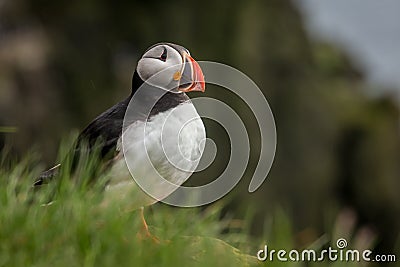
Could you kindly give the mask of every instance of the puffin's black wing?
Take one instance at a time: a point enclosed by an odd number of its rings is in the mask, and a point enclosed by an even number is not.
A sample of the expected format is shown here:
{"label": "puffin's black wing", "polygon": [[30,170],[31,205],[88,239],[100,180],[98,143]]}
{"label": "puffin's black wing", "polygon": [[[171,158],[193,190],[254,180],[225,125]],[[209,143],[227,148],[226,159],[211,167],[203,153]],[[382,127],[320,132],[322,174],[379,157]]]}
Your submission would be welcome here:
{"label": "puffin's black wing", "polygon": [[[100,153],[101,159],[103,160],[107,160],[109,156],[113,156],[116,149],[117,143],[122,133],[123,122],[125,113],[131,97],[128,98],[118,103],[101,114],[90,123],[79,135],[73,153],[73,167],[79,160],[80,150],[83,143],[88,146],[89,152],[96,147]],[[61,164],[59,164],[54,167],[42,173],[34,183],[34,186],[38,186],[47,183],[55,177],[59,172]]]}
{"label": "puffin's black wing", "polygon": [[[130,96],[124,100],[120,102],[101,114],[94,120],[82,131],[78,137],[76,146],[73,151],[74,155],[74,162],[78,161],[80,152],[80,147],[84,141],[89,147],[89,150],[92,149],[99,144],[99,147],[97,147],[100,151],[102,159],[107,160],[107,156],[114,152],[119,139],[122,133],[123,122],[126,110],[131,99],[136,90],[143,84],[143,82],[135,70],[132,80],[132,92]],[[33,185],[40,185],[49,181],[58,174],[60,164],[42,173]]]}

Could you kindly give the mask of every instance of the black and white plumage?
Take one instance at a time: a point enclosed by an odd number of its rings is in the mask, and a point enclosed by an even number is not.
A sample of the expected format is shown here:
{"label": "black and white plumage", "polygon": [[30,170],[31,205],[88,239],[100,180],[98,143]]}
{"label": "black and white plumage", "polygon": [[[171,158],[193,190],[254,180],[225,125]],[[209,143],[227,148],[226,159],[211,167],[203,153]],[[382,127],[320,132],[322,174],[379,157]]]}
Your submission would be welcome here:
{"label": "black and white plumage", "polygon": [[[94,119],[80,134],[77,141],[77,150],[83,141],[87,142],[91,148],[100,141],[100,147],[101,157],[105,159],[110,155],[113,159],[109,172],[110,181],[106,189],[106,195],[110,196],[109,201],[114,198],[123,199],[126,194],[135,194],[136,201],[130,204],[130,209],[151,204],[158,201],[149,197],[138,189],[127,168],[122,148],[122,136],[124,137],[126,146],[125,151],[134,165],[144,166],[142,160],[149,155],[157,170],[168,180],[176,184],[182,184],[193,172],[203,151],[202,143],[205,138],[205,128],[193,105],[185,92],[205,90],[204,77],[199,65],[190,55],[189,51],[181,46],[169,43],[160,43],[148,48],[138,63],[132,79],[132,93],[124,100],[118,103]],[[164,89],[162,97],[156,102],[149,115],[143,114],[139,111],[124,129],[124,119],[129,103],[142,85],[150,80],[152,90]],[[59,165],[48,171],[44,172],[34,185],[40,185],[47,182],[56,175]],[[147,133],[146,140],[147,154],[141,146],[143,137],[139,135],[145,124]],[[152,94],[148,94],[144,91],[139,102],[153,101]],[[148,173],[145,168],[139,171],[142,176]],[[165,146],[169,152],[170,159],[164,153]],[[174,165],[180,163],[185,165],[183,169]],[[163,75],[153,76],[161,71]],[[179,136],[174,135],[179,128]],[[187,161],[181,159],[192,159]]]}

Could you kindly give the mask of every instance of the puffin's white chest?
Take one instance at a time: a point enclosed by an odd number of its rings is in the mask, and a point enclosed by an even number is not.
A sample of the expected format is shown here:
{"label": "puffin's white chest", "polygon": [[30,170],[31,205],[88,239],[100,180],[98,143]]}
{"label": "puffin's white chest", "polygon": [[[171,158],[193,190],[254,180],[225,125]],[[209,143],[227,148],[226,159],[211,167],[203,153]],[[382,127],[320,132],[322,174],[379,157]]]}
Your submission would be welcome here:
{"label": "puffin's white chest", "polygon": [[[180,185],[187,180],[196,168],[198,164],[204,148],[204,143],[206,135],[204,126],[192,103],[189,101],[179,105],[173,109],[154,115],[148,122],[138,121],[126,128],[122,135],[122,142],[119,142],[119,149],[125,154],[113,167],[111,173],[111,180],[109,189],[114,186],[116,187],[125,186],[128,182],[133,182],[132,176],[149,181],[159,194],[158,200],[164,198],[173,192],[174,188],[170,186],[167,181],[176,185]],[[166,180],[160,181],[156,174]]]}
{"label": "puffin's white chest", "polygon": [[191,102],[185,102],[172,109],[158,114],[154,116],[147,122],[140,121],[133,124],[127,128],[123,134],[124,154],[130,165],[135,166],[142,166],[144,156],[148,156],[152,164],[163,177],[171,182],[181,184],[183,172],[191,174],[195,169],[203,151],[202,143],[205,138],[205,129],[201,119]]}

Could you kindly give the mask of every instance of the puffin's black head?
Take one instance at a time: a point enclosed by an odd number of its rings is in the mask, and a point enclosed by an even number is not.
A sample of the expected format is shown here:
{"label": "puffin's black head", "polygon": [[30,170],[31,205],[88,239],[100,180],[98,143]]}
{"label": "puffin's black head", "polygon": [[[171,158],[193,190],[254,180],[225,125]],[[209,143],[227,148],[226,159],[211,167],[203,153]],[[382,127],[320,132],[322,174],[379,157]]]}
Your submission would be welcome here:
{"label": "puffin's black head", "polygon": [[138,62],[133,79],[133,90],[137,89],[143,81],[148,82],[155,86],[162,88],[166,88],[171,91],[176,92],[205,91],[205,86],[204,75],[199,65],[190,55],[189,51],[185,47],[170,43],[159,43],[149,47]]}

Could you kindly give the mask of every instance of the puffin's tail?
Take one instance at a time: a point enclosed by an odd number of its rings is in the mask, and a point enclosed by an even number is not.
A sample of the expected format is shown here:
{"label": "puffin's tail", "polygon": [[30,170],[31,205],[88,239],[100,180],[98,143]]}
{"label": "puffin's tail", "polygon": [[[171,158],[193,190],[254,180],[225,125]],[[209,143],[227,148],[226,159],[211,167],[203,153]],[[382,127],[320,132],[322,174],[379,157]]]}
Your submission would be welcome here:
{"label": "puffin's tail", "polygon": [[60,171],[61,164],[57,164],[57,165],[50,169],[42,173],[34,183],[33,186],[34,187],[49,183],[53,178],[59,174],[59,169]]}

